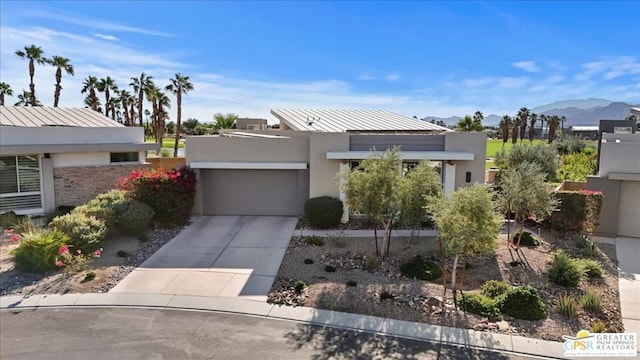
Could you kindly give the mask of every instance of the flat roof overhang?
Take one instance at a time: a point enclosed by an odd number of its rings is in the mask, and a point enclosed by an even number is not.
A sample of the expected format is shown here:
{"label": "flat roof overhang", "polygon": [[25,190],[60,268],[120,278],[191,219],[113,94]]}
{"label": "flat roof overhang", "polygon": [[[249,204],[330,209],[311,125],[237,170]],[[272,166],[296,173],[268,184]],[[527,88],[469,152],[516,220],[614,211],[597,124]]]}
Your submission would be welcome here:
{"label": "flat roof overhang", "polygon": [[196,169],[242,169],[265,170],[294,170],[307,169],[307,163],[289,162],[204,162],[196,161],[189,164],[190,167]]}
{"label": "flat roof overhang", "polygon": [[156,143],[107,143],[105,144],[47,144],[25,145],[0,145],[0,154],[14,155],[38,154],[43,153],[66,153],[89,152],[128,152],[150,150],[159,151],[160,145]]}
{"label": "flat roof overhang", "polygon": [[640,174],[636,173],[626,173],[614,172],[610,172],[608,175],[608,179],[611,180],[635,181],[640,181]]}
{"label": "flat roof overhang", "polygon": [[[440,160],[444,161],[449,160],[474,160],[476,154],[469,152],[443,151],[399,151],[398,153],[402,160],[413,160],[417,161],[424,160],[434,160],[438,161]],[[327,151],[327,159],[346,160],[360,160],[368,158],[372,153],[372,151]],[[381,151],[377,151],[374,153],[382,153]]]}

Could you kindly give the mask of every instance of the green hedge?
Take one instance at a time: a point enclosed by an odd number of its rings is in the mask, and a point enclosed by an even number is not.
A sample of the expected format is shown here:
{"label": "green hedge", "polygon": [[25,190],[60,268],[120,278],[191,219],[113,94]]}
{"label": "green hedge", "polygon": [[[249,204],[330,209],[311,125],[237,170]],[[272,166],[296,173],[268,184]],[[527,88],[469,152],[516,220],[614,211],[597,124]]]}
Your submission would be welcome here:
{"label": "green hedge", "polygon": [[312,226],[320,228],[331,228],[339,225],[343,214],[343,203],[338,199],[327,196],[322,196],[309,199],[305,202],[304,209],[305,216]]}
{"label": "green hedge", "polygon": [[465,293],[457,298],[457,303],[460,308],[467,312],[484,316],[490,319],[494,319],[500,316],[501,312],[497,305],[496,300],[481,294],[473,293]]}
{"label": "green hedge", "polygon": [[502,313],[518,319],[531,320],[538,320],[546,318],[548,316],[548,312],[547,308],[536,289],[531,286],[527,285],[523,286],[514,287],[498,298],[498,307],[501,309]]}
{"label": "green hedge", "polygon": [[551,229],[566,233],[585,233],[590,234],[598,223],[599,216],[602,206],[603,196],[602,192],[590,190],[583,190],[579,191],[562,191],[556,192],[556,196],[560,201],[559,209],[552,214],[551,219]]}

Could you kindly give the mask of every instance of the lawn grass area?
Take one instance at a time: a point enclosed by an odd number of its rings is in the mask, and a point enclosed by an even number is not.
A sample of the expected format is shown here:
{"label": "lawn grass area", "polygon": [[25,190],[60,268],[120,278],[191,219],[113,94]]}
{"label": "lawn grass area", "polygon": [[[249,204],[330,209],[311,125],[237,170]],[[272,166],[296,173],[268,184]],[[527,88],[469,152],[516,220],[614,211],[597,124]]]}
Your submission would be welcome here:
{"label": "lawn grass area", "polygon": [[[162,144],[162,148],[174,149],[175,139],[171,138],[163,138]],[[151,137],[149,137],[144,140],[147,142],[154,142],[154,139]],[[179,148],[184,148],[184,140],[183,140],[179,142]]]}
{"label": "lawn grass area", "polygon": [[[495,157],[495,154],[502,149],[503,142],[502,139],[487,139],[487,146],[486,157]],[[536,145],[540,143],[547,144],[546,140],[535,139],[531,143],[527,138],[521,143],[526,144],[531,144]],[[514,146],[510,140],[504,144],[504,148],[507,152]],[[520,142],[517,143],[520,144]]]}

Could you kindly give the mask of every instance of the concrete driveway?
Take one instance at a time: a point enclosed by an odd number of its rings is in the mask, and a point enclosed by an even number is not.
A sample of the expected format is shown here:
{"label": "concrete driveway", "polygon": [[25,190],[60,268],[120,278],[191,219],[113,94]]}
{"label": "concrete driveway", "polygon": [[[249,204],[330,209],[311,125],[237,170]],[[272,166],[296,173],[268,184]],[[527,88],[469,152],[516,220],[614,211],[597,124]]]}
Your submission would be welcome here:
{"label": "concrete driveway", "polygon": [[619,288],[622,320],[626,332],[640,333],[640,238],[635,238],[617,237],[615,241],[619,272]]}
{"label": "concrete driveway", "polygon": [[297,222],[296,217],[244,216],[202,216],[194,220],[192,224],[148,259],[112,289],[110,293],[185,295],[217,297],[241,297],[247,299],[264,301],[272,285]]}

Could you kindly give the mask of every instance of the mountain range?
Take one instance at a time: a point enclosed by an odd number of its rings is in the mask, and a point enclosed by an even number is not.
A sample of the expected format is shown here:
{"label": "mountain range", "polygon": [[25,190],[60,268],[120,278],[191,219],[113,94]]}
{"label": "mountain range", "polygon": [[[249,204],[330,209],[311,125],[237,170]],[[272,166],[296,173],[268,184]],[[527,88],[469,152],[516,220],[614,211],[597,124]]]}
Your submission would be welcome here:
{"label": "mountain range", "polygon": [[[619,102],[603,99],[592,98],[588,99],[575,99],[559,101],[536,107],[531,109],[532,112],[537,114],[565,116],[566,118],[565,126],[582,125],[598,125],[600,119],[623,119],[630,114],[630,107],[640,107],[640,104],[631,104],[623,102]],[[443,121],[448,125],[454,125],[463,117],[459,116],[442,117],[428,116],[422,119],[426,121]],[[497,126],[502,118],[502,115],[490,114],[484,117],[483,125],[488,126]],[[513,116],[516,114],[509,114]]]}

